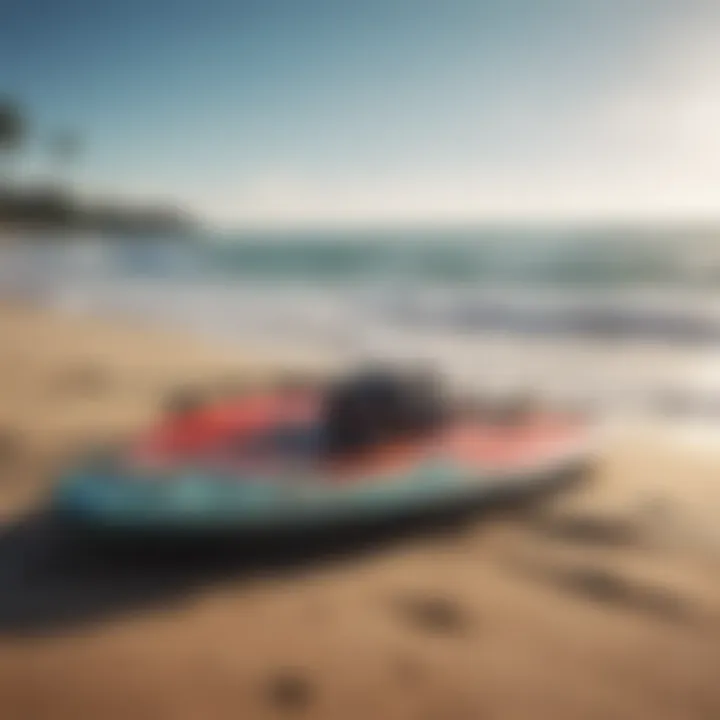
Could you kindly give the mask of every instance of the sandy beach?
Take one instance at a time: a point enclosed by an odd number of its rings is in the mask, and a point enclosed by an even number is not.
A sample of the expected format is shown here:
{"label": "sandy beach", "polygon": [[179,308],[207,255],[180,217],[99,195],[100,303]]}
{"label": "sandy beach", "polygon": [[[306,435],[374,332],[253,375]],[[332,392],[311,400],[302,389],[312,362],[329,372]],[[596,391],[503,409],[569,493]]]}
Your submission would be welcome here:
{"label": "sandy beach", "polygon": [[272,358],[201,344],[190,337],[50,314],[42,310],[5,303],[0,306],[0,541],[0,717],[4,720],[227,720],[281,717],[444,720],[709,720],[720,717],[720,536],[720,448],[685,446],[653,428],[637,428],[612,438],[589,485],[531,510],[479,517],[439,530],[407,533],[282,557],[190,557],[170,563],[140,556],[131,562],[100,558],[68,541],[38,512],[55,471],[88,445],[134,431],[156,416],[168,391],[187,383],[220,390],[233,382],[257,382],[300,363],[300,358]]}

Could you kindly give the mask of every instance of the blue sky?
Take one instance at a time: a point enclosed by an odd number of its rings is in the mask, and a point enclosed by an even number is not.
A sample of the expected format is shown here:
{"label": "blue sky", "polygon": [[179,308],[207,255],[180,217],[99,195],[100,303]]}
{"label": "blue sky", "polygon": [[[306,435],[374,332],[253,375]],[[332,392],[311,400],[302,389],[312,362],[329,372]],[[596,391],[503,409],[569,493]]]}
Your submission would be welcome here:
{"label": "blue sky", "polygon": [[[254,225],[286,225],[415,222],[469,222],[491,218],[578,218],[714,214],[720,205],[720,49],[715,48],[720,16],[711,1],[673,0],[111,0],[0,0],[0,92],[16,96],[26,107],[39,137],[58,128],[74,128],[85,138],[85,149],[71,170],[78,186],[89,192],[176,198],[221,223]],[[38,148],[26,158],[25,171],[30,176],[43,168]]]}

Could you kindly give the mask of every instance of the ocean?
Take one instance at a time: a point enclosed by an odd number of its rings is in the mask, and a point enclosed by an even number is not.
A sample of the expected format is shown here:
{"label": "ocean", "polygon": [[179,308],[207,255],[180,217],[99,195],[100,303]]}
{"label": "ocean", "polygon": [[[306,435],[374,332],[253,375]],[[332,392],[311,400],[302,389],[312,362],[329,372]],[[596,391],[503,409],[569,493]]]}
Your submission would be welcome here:
{"label": "ocean", "polygon": [[74,239],[49,237],[0,244],[0,295],[25,298],[68,313],[87,314],[186,331],[218,341],[280,353],[300,349],[345,361],[363,359],[416,360],[434,363],[459,382],[484,391],[527,390],[618,407],[651,408],[682,396],[720,413],[720,368],[720,233],[709,230],[483,228],[479,229],[376,232],[272,233],[154,239],[111,237]]}

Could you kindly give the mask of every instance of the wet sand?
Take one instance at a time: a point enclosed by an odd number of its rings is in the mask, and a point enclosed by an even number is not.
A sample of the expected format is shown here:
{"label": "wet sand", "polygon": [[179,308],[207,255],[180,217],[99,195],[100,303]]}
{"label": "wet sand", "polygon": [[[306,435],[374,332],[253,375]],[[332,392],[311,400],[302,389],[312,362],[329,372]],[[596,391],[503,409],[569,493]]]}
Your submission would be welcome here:
{"label": "wet sand", "polygon": [[178,551],[171,556],[108,554],[56,526],[41,510],[51,474],[87,445],[130,432],[155,417],[168,391],[186,382],[221,388],[232,382],[259,381],[297,362],[296,358],[269,358],[201,345],[185,337],[49,315],[41,310],[0,305],[0,511],[4,525],[0,541],[0,716],[3,720],[273,718],[281,717],[554,720],[589,719],[708,720],[720,717],[720,570],[716,523],[720,510],[720,452],[675,444],[654,429],[637,429],[612,439],[588,485],[536,507],[489,513],[442,523],[292,545]]}

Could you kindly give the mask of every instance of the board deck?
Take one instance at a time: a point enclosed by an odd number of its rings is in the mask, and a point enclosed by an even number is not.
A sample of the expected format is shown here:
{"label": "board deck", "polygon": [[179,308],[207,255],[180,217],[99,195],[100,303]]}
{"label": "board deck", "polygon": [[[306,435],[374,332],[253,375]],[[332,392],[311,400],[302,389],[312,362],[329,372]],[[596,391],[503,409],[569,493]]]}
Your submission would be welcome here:
{"label": "board deck", "polygon": [[441,431],[420,440],[390,443],[348,457],[328,459],[322,451],[318,400],[311,396],[282,397],[270,395],[253,397],[167,420],[145,433],[110,462],[80,464],[59,480],[54,502],[65,514],[91,524],[124,528],[163,527],[181,529],[308,526],[332,522],[399,516],[420,509],[494,497],[501,493],[528,493],[554,481],[556,476],[588,459],[591,434],[587,425],[556,415],[536,415],[514,426],[467,418],[447,424]]}

